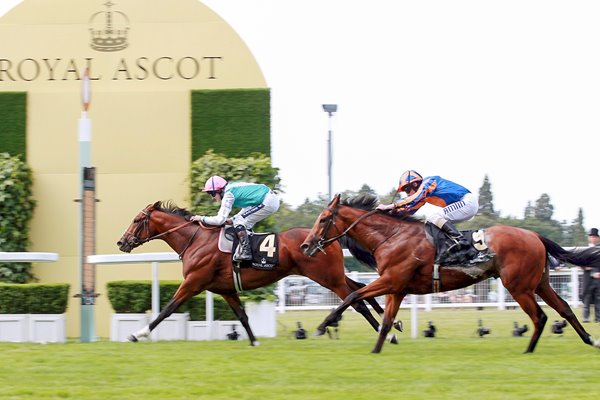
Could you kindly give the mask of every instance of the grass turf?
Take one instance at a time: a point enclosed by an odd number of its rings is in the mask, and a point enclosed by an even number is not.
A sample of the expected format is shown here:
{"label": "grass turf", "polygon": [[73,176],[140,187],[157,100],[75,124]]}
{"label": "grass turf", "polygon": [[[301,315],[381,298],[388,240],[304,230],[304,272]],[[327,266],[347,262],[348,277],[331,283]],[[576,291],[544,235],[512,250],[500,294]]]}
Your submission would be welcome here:
{"label": "grass turf", "polygon": [[[531,334],[531,330],[522,337],[512,337],[513,323],[532,325],[521,310],[437,310],[419,313],[419,338],[410,339],[410,311],[403,308],[397,316],[405,321],[405,333],[398,333],[399,345],[386,343],[381,354],[370,354],[376,338],[375,333],[357,313],[348,311],[340,322],[340,340],[310,336],[305,340],[294,340],[292,332],[300,320],[310,335],[328,312],[324,311],[301,311],[278,314],[278,338],[262,339],[259,347],[250,347],[246,341],[112,343],[108,341],[89,343],[70,342],[66,344],[20,344],[0,343],[0,399],[274,399],[441,399],[597,399],[600,387],[596,374],[600,367],[600,350],[584,345],[569,325],[562,336],[550,333],[550,325],[559,318],[552,310],[546,310],[550,320],[534,354],[523,354]],[[430,319],[437,327],[436,338],[426,338],[421,334]],[[481,338],[475,333],[480,319],[492,332]],[[585,328],[596,338],[600,338],[600,324],[584,324]]]}

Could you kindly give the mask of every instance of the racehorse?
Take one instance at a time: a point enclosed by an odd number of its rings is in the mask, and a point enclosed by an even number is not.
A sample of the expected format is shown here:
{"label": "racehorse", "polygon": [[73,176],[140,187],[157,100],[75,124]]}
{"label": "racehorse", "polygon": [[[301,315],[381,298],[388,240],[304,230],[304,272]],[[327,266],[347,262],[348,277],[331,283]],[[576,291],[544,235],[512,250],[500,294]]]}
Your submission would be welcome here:
{"label": "racehorse", "polygon": [[[234,284],[234,276],[231,254],[220,251],[218,245],[221,226],[206,226],[200,223],[190,221],[191,213],[168,202],[159,201],[146,207],[138,213],[117,244],[121,251],[129,253],[133,249],[153,239],[163,239],[179,256],[182,262],[184,280],[166,306],[150,324],[128,338],[131,342],[147,336],[158,324],[174,312],[189,299],[205,290],[219,294],[226,300],[245,329],[252,346],[258,344],[248,322],[248,318],[243,308]],[[363,285],[345,276],[342,247],[338,244],[330,251],[315,258],[304,255],[300,249],[300,244],[309,232],[309,228],[292,228],[279,234],[279,265],[271,270],[260,270],[252,268],[241,268],[239,281],[244,290],[252,290],[275,282],[288,275],[303,275],[335,293],[342,299]],[[364,303],[357,303],[355,308],[371,325],[377,331],[380,325]],[[367,299],[378,314],[383,314],[383,308],[373,299]]]}
{"label": "racehorse", "polygon": [[[395,216],[375,209],[378,203],[377,198],[369,195],[361,195],[341,202],[337,194],[318,217],[312,229],[301,246],[306,255],[312,256],[345,235],[359,246],[347,245],[354,257],[378,269],[380,277],[364,287],[350,294],[323,322],[317,329],[316,335],[322,335],[330,324],[338,319],[347,307],[356,301],[370,297],[386,295],[385,311],[378,339],[372,353],[379,353],[404,297],[409,294],[426,294],[434,292],[433,284],[435,248],[426,236],[423,222],[406,215]],[[494,255],[490,260],[470,265],[441,267],[437,271],[442,291],[448,291],[469,286],[490,277],[500,278],[503,284],[531,320],[535,328],[525,353],[533,353],[547,320],[546,315],[536,301],[536,294],[570,323],[585,344],[600,347],[600,340],[595,342],[582,326],[567,303],[549,285],[548,254],[561,261],[580,266],[600,266],[600,247],[588,247],[569,251],[535,232],[515,227],[498,225],[485,229],[483,239]]]}

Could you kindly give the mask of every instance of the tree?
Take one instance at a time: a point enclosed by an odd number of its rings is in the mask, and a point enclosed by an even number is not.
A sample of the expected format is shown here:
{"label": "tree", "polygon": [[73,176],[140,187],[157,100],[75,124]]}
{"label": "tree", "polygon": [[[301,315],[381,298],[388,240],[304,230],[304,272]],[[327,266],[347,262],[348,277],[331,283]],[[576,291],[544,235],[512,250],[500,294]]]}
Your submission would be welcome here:
{"label": "tree", "polygon": [[553,211],[554,207],[550,204],[550,197],[544,192],[536,202],[535,211],[534,210],[535,218],[539,220],[539,221],[548,222],[552,220]]}
{"label": "tree", "polygon": [[479,207],[478,214],[483,216],[492,217],[497,216],[497,214],[494,210],[493,200],[493,196],[491,190],[491,186],[487,173],[484,177],[484,181],[482,185],[479,190]]}
{"label": "tree", "polygon": [[529,201],[528,200],[527,205],[524,211],[524,217],[525,219],[530,218],[534,218],[535,216],[535,207],[532,206],[531,201]]}

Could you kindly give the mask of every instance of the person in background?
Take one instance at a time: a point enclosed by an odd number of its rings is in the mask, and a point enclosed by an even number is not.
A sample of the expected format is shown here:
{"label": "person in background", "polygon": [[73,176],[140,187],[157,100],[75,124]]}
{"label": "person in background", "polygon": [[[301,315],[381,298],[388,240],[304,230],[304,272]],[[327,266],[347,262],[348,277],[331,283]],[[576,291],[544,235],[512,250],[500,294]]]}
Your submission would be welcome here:
{"label": "person in background", "polygon": [[448,250],[448,253],[455,253],[470,247],[470,243],[453,224],[468,220],[475,216],[479,208],[478,198],[463,186],[438,176],[423,177],[414,170],[408,170],[401,175],[398,192],[405,192],[407,196],[399,201],[388,205],[379,205],[377,209],[413,214],[426,203],[440,207],[437,211],[428,216],[426,222],[436,226],[455,242]]}
{"label": "person in background", "polygon": [[[583,289],[582,293],[583,305],[583,322],[586,323],[590,321],[590,308],[592,304],[594,305],[595,321],[600,323],[600,268],[587,267],[583,267],[582,287]],[[589,246],[596,246],[600,245],[600,236],[597,228],[592,228],[588,236]]]}
{"label": "person in background", "polygon": [[244,182],[230,182],[215,174],[207,180],[203,191],[209,193],[214,200],[221,203],[217,216],[209,216],[195,215],[189,220],[198,221],[210,225],[222,225],[226,223],[229,215],[234,207],[241,207],[240,211],[230,219],[239,240],[238,252],[233,256],[234,261],[252,260],[252,253],[247,231],[252,229],[255,224],[273,214],[279,209],[280,203],[279,197],[268,187],[263,184]]}

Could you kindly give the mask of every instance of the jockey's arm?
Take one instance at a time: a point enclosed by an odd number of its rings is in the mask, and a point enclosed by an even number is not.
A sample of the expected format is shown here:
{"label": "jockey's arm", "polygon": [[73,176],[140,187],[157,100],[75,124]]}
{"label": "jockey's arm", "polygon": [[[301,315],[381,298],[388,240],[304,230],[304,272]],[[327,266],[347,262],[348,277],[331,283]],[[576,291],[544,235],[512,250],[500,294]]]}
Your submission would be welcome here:
{"label": "jockey's arm", "polygon": [[225,224],[231,211],[232,211],[233,205],[235,199],[233,195],[229,192],[225,192],[222,199],[220,208],[216,216],[202,216],[200,220],[205,224],[210,225],[217,225],[217,226]]}

